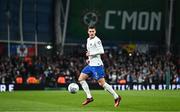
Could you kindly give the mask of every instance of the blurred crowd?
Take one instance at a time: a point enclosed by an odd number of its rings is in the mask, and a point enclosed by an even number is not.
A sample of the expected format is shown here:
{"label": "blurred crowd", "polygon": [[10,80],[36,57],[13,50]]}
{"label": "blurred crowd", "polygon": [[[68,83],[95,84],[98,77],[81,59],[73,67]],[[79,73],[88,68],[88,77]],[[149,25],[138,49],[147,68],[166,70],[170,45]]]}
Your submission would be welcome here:
{"label": "blurred crowd", "polygon": [[[157,83],[161,84],[166,83],[180,83],[180,57],[173,55],[168,55],[148,54],[136,52],[131,53],[125,52],[121,50],[115,49],[107,49],[102,57],[104,64],[106,75],[106,80],[111,84],[115,84],[122,83],[119,81],[126,81],[123,83]],[[0,57],[0,83],[16,83],[16,77],[22,77],[23,83],[27,83],[27,78],[32,76],[36,78],[38,82],[45,85],[49,87],[53,87],[57,86],[58,77],[64,77],[66,83],[77,81],[77,79],[83,67],[87,65],[86,60],[85,54],[81,52],[81,53],[77,52],[70,55],[58,56],[49,56],[27,57],[21,58],[23,57],[14,56],[10,58],[6,57]],[[87,80],[91,83],[94,83],[94,80]]]}
{"label": "blurred crowd", "polygon": [[107,78],[110,83],[115,83],[119,81],[124,80],[126,81],[126,83],[140,84],[144,83],[149,84],[165,84],[176,83],[180,83],[180,61],[179,57],[171,54],[165,55],[152,54],[138,53],[140,52],[129,53],[116,50],[111,50],[111,52],[107,52],[104,58],[104,62],[107,69],[106,70],[107,75],[108,73],[108,78]]}

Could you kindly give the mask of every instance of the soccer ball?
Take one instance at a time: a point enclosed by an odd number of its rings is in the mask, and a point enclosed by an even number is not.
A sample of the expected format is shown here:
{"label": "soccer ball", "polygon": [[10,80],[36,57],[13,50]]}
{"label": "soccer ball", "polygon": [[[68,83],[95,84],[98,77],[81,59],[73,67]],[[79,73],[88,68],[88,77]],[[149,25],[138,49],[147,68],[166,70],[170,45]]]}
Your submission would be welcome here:
{"label": "soccer ball", "polygon": [[69,84],[68,89],[69,92],[73,94],[77,93],[79,91],[79,87],[78,84],[74,83],[70,83],[72,84]]}

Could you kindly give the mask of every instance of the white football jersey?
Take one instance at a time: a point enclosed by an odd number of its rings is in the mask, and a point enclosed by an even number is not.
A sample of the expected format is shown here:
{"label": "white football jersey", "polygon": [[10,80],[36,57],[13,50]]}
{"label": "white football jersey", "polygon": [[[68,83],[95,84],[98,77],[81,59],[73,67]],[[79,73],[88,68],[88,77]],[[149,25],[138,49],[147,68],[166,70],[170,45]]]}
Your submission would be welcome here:
{"label": "white football jersey", "polygon": [[89,60],[89,65],[92,66],[99,66],[103,65],[103,63],[101,59],[101,54],[105,53],[104,52],[104,50],[100,39],[96,36],[92,39],[88,38],[87,41],[87,50],[90,54],[89,58],[88,56]]}

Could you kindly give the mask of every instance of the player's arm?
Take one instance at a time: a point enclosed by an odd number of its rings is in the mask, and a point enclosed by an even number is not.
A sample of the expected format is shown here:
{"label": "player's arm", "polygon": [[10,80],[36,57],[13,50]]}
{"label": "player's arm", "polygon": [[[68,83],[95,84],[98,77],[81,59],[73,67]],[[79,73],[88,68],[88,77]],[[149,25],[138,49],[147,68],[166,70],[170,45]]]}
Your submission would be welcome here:
{"label": "player's arm", "polygon": [[92,50],[94,51],[89,52],[89,56],[97,55],[104,54],[104,50],[102,44],[100,40],[99,40],[95,43],[96,45],[96,49]]}

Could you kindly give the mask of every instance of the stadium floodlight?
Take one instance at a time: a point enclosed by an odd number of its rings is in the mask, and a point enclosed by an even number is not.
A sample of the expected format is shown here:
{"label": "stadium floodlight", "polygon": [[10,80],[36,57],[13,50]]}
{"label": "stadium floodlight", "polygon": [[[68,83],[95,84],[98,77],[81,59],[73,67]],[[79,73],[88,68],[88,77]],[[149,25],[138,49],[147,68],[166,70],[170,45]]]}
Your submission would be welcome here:
{"label": "stadium floodlight", "polygon": [[50,50],[48,49],[52,49],[52,46],[51,45],[47,45],[46,48],[46,49]]}
{"label": "stadium floodlight", "polygon": [[132,53],[129,53],[129,56],[132,56]]}

